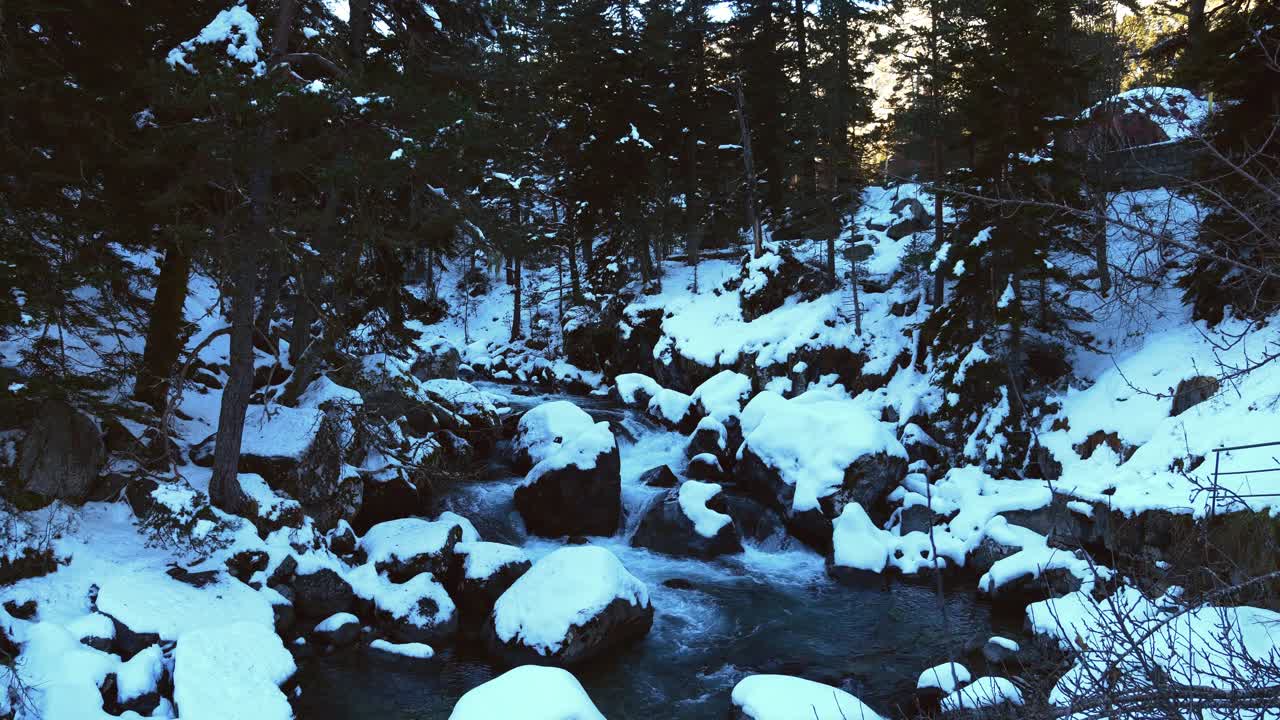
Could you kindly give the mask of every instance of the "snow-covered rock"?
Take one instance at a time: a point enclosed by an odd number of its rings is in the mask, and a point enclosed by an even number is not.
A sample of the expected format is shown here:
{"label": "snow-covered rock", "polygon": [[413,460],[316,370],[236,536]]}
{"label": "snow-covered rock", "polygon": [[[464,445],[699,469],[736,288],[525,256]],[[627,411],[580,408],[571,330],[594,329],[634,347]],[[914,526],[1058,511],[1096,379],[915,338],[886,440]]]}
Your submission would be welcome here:
{"label": "snow-covered rock", "polygon": [[663,423],[682,432],[689,432],[697,421],[697,414],[690,395],[668,388],[662,388],[652,397],[647,407],[648,414]]}
{"label": "snow-covered rock", "polygon": [[831,575],[842,582],[857,585],[879,585],[882,581],[880,575],[885,571],[894,548],[892,540],[885,531],[876,526],[859,503],[851,502],[845,506],[839,518],[833,523],[832,556],[828,570]]}
{"label": "snow-covered rock", "polygon": [[649,401],[658,394],[662,388],[655,380],[647,375],[636,373],[622,373],[615,378],[615,390],[620,401],[629,407],[643,409],[648,407]]}
{"label": "snow-covered rock", "polygon": [[903,478],[906,468],[906,451],[886,425],[852,402],[826,391],[810,391],[791,400],[756,401],[769,393],[761,393],[743,411],[744,438],[736,475],[754,494],[783,511],[793,535],[823,551],[831,548],[832,519],[838,517],[847,503],[856,502],[866,507],[878,507],[887,492]]}
{"label": "snow-covered rock", "polygon": [[514,459],[517,467],[528,469],[564,449],[565,445],[579,435],[591,430],[596,424],[588,414],[569,401],[560,400],[541,404],[529,410],[520,418],[512,444]]}
{"label": "snow-covered rock", "polygon": [[436,653],[431,646],[421,643],[393,643],[381,638],[372,641],[369,646],[370,650],[400,659],[425,660],[431,659]]}
{"label": "snow-covered rock", "polygon": [[918,690],[929,689],[936,689],[945,694],[950,694],[961,686],[970,682],[971,674],[963,665],[953,662],[949,662],[932,667],[922,672],[918,679],[916,686]]}
{"label": "snow-covered rock", "polygon": [[579,664],[647,634],[653,619],[653,610],[646,585],[629,573],[614,554],[601,547],[585,545],[561,548],[540,559],[497,600],[486,633],[487,644],[495,655],[512,664],[533,663],[563,666]]}
{"label": "snow-covered rock", "polygon": [[442,337],[438,337],[418,341],[417,346],[420,352],[411,367],[412,374],[420,380],[442,379],[457,379],[461,356],[459,349],[447,339]]}
{"label": "snow-covered rock", "polygon": [[971,710],[1002,705],[1022,706],[1024,701],[1021,691],[1007,678],[990,676],[984,676],[974,680],[969,684],[947,695],[942,701],[942,711],[953,712],[960,710]]}
{"label": "snow-covered rock", "polygon": [[[351,437],[350,426],[340,410],[325,411],[315,408],[253,405],[247,408],[238,470],[262,477],[271,488],[282,491],[297,500],[319,528],[328,530],[340,520],[353,518],[361,506],[363,487],[358,476],[346,470],[345,460]],[[211,436],[191,450],[191,458],[196,465],[212,465],[216,436]]]}
{"label": "snow-covered rock", "polygon": [[607,422],[600,422],[590,426],[565,441],[558,450],[546,456],[531,469],[515,493],[515,503],[529,531],[538,535],[553,537],[565,535],[612,535],[617,531],[621,513],[621,489],[620,462],[617,444]]}
{"label": "snow-covered rock", "polygon": [[292,677],[296,669],[293,658],[269,626],[243,622],[189,631],[179,637],[174,652],[174,700],[182,720],[292,720],[292,709],[280,687]]}
{"label": "snow-covered rock", "polygon": [[330,646],[341,647],[351,644],[359,637],[361,626],[359,619],[353,614],[343,612],[332,615],[314,626],[313,633],[316,637]]}
{"label": "snow-covered rock", "polygon": [[742,545],[735,526],[727,512],[724,496],[719,485],[692,480],[654,498],[646,510],[631,540],[632,545],[674,555],[708,558],[742,551]]}
{"label": "snow-covered rock", "polygon": [[565,669],[523,664],[469,691],[460,698],[449,716],[450,720],[490,720],[501,718],[528,720],[604,720],[604,716],[599,712],[575,677]]}
{"label": "snow-covered rock", "polygon": [[722,424],[728,423],[739,415],[743,407],[750,397],[752,390],[752,382],[750,377],[731,370],[723,370],[698,386],[690,396],[696,404],[702,416],[713,418]]}
{"label": "snow-covered rock", "polygon": [[732,691],[733,717],[739,720],[884,720],[876,713],[855,696],[830,686],[796,677],[781,675],[751,675],[739,681]]}
{"label": "snow-covered rock", "polygon": [[454,549],[461,562],[460,578],[456,582],[456,590],[453,594],[464,618],[486,618],[491,611],[496,600],[531,567],[531,562],[523,549],[499,543],[473,541],[458,543]]}
{"label": "snow-covered rock", "polygon": [[413,517],[383,522],[371,527],[359,541],[358,548],[380,573],[385,573],[394,581],[404,581],[423,572],[430,572],[442,578],[448,574],[454,558],[454,547],[461,541],[477,541],[479,537],[474,528],[465,518],[446,512],[434,521]]}
{"label": "snow-covered rock", "polygon": [[444,586],[429,572],[422,573],[402,583],[391,582],[386,575],[377,572],[373,563],[368,563],[347,574],[355,594],[366,604],[371,604],[378,624],[399,642],[437,644],[450,640],[457,630],[458,620],[457,608]]}

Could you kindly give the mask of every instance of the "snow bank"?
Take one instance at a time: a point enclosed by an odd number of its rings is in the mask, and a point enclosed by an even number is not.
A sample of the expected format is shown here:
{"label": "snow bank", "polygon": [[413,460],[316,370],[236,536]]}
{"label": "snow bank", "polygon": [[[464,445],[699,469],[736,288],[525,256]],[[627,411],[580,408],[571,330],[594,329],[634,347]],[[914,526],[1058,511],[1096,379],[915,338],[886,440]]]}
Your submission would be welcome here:
{"label": "snow bank", "polygon": [[244,623],[270,628],[274,626],[274,615],[269,600],[249,586],[222,575],[216,585],[198,588],[175,580],[159,570],[151,572],[116,573],[102,580],[97,602],[100,611],[115,618],[137,633],[157,633],[162,639],[173,640],[188,632],[214,625],[219,626],[231,623]]}
{"label": "snow bank", "polygon": [[678,493],[678,501],[682,512],[693,523],[695,532],[706,538],[713,538],[723,528],[732,522],[731,517],[707,507],[707,502],[721,492],[721,485],[691,480],[681,484]]}
{"label": "snow bank", "polygon": [[524,664],[468,691],[460,698],[450,716],[450,720],[493,720],[499,718],[519,718],[523,720],[604,720],[604,716],[598,711],[577,679],[570,673],[562,669]]}
{"label": "snow bank", "polygon": [[732,703],[750,720],[797,720],[803,719],[824,720],[884,720],[855,696],[831,686],[795,677],[780,675],[752,675],[741,680],[732,690]]}
{"label": "snow bank", "polygon": [[498,638],[505,642],[517,641],[545,655],[557,652],[572,628],[586,623],[618,598],[634,606],[644,607],[650,603],[647,586],[627,570],[613,553],[602,547],[585,545],[560,548],[539,560],[496,601],[493,617]]}
{"label": "snow bank", "polygon": [[596,424],[588,414],[569,401],[560,400],[541,404],[527,411],[519,420],[513,446],[517,453],[527,455],[530,465],[536,465],[561,450],[576,437],[591,430]]}
{"label": "snow bank", "polygon": [[906,451],[886,426],[857,404],[826,393],[810,392],[781,403],[770,401],[767,407],[757,408],[763,411],[744,442],[741,452],[748,449],[768,465],[777,470],[784,482],[795,487],[793,510],[800,512],[819,508],[819,499],[833,493],[843,485],[847,468],[862,456],[879,453],[906,459]]}
{"label": "snow bank", "polygon": [[291,678],[296,669],[294,660],[270,626],[242,622],[190,631],[179,637],[174,652],[174,699],[183,720],[292,720],[292,710],[280,686]]}

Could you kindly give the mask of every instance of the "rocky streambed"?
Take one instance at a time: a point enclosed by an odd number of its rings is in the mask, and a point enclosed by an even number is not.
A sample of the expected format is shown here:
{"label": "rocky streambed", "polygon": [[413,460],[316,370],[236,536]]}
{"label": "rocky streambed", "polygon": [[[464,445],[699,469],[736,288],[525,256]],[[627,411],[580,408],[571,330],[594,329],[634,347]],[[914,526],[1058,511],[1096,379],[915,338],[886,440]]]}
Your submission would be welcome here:
{"label": "rocky streambed", "polygon": [[[933,586],[893,583],[857,589],[836,583],[827,574],[823,557],[783,533],[764,530],[744,538],[742,551],[712,559],[673,556],[631,546],[630,540],[647,506],[665,492],[640,480],[648,469],[666,464],[683,473],[688,436],[659,427],[644,416],[603,399],[574,397],[570,399],[597,420],[610,422],[618,439],[625,525],[615,536],[551,540],[526,536],[513,498],[522,476],[504,460],[512,453],[500,447],[484,481],[456,487],[443,501],[444,506],[470,519],[485,539],[519,545],[535,560],[570,542],[586,542],[612,550],[630,572],[647,584],[655,612],[652,630],[641,640],[573,670],[599,709],[609,718],[718,718],[728,710],[730,689],[748,674],[771,673],[800,676],[845,689],[891,717],[912,709],[920,671],[949,659],[961,659],[982,675],[981,645],[994,634],[1017,638],[1022,628],[1021,612],[996,612],[988,602],[977,597],[971,584],[947,591],[942,602]],[[298,716],[323,720],[366,717],[395,718],[445,718],[463,693],[501,673],[503,668],[491,663],[480,638],[463,633],[428,662],[404,662],[355,647],[312,658],[301,668]],[[516,413],[558,397],[515,395],[505,386],[485,386],[486,391],[503,393]]]}

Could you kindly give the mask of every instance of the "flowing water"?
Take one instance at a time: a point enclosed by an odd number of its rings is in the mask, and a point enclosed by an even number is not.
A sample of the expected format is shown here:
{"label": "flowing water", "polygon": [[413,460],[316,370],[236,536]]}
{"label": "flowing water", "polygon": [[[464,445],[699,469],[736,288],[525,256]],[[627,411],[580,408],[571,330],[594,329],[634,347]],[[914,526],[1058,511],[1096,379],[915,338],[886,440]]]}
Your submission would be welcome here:
{"label": "flowing water", "polygon": [[[650,424],[642,417],[598,399],[570,398],[598,419],[613,422],[620,445],[627,529],[616,537],[590,540],[613,551],[633,574],[648,583],[655,611],[654,628],[644,640],[607,659],[574,670],[599,709],[611,720],[725,718],[733,685],[748,673],[778,673],[802,676],[847,689],[884,714],[897,715],[897,705],[907,706],[920,671],[957,655],[969,638],[1020,634],[1016,618],[1001,618],[969,591],[946,594],[945,611],[933,589],[897,583],[883,589],[854,589],[836,584],[826,576],[822,557],[788,541],[748,547],[742,554],[711,561],[675,558],[630,547],[626,541],[644,506],[659,490],[642,486],[636,478],[647,469],[666,462],[679,471],[686,438]],[[406,720],[445,719],[462,693],[503,671],[487,663],[475,642],[463,639],[453,648],[437,648],[437,657],[426,664],[386,659],[355,649],[308,661],[301,672],[302,697],[297,709],[302,720]],[[490,480],[456,490],[445,506],[471,518],[484,539],[523,545],[535,559],[560,546],[557,542],[525,537],[511,501],[519,478],[497,464]],[[513,413],[555,397],[510,396]],[[487,391],[509,395],[502,386],[485,386]],[[677,579],[681,590],[662,584]]]}

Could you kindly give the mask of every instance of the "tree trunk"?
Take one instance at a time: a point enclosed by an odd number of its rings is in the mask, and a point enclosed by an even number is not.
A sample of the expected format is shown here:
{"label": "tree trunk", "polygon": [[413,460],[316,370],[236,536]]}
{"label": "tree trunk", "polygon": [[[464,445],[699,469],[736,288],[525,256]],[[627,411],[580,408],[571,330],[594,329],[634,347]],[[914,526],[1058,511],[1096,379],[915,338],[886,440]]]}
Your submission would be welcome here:
{"label": "tree trunk", "polygon": [[189,258],[177,243],[171,242],[166,249],[161,265],[149,319],[142,364],[135,386],[135,398],[156,408],[165,402],[170,379],[184,343],[182,329],[184,303],[187,292],[190,267]]}
{"label": "tree trunk", "polygon": [[812,120],[811,106],[813,102],[809,66],[806,22],[807,12],[807,0],[794,0],[793,21],[797,46],[797,64],[798,96],[797,119],[800,123],[799,132],[802,157],[799,166],[799,172],[801,176],[800,189],[807,198],[815,198],[817,194],[814,127]]}
{"label": "tree trunk", "polygon": [[[930,88],[932,112],[932,143],[935,244],[937,249],[942,249],[944,240],[943,209],[941,185],[943,179],[941,98],[940,75],[940,62],[938,42],[940,15],[938,0],[930,0],[929,52],[930,56]],[[945,263],[939,263],[939,268],[935,274],[933,299],[935,306],[941,307],[945,300]]]}
{"label": "tree trunk", "polygon": [[743,149],[743,157],[746,174],[746,188],[745,199],[747,219],[752,228],[754,241],[753,250],[754,257],[760,257],[763,252],[762,230],[756,207],[756,177],[752,153],[749,127],[747,116],[746,104],[741,75],[736,75],[735,80],[735,85],[737,104],[737,112]]}
{"label": "tree trunk", "polygon": [[[273,175],[272,154],[276,131],[275,118],[268,116],[261,120],[248,185],[250,212],[249,226],[231,246],[229,256],[231,262],[233,286],[230,313],[231,328],[229,378],[222,395],[214,455],[213,470],[209,485],[209,497],[213,505],[234,514],[241,510],[245,499],[238,482],[238,468],[245,417],[252,390],[253,368],[254,302],[256,296],[258,249],[271,247],[268,204],[271,200]],[[282,0],[273,39],[270,65],[274,66],[287,47],[297,9],[297,0]]]}
{"label": "tree trunk", "polygon": [[371,9],[370,0],[349,0],[349,48],[352,63],[351,67],[353,74],[359,75],[362,71],[366,54],[366,41],[371,25]]}
{"label": "tree trunk", "polygon": [[279,303],[284,272],[282,255],[278,248],[267,248],[268,263],[266,276],[262,292],[262,301],[255,322],[255,342],[260,343],[264,350],[274,353],[275,349],[275,343],[270,334],[270,326],[271,318]]}
{"label": "tree trunk", "polygon": [[515,257],[512,262],[513,294],[513,315],[511,333],[511,340],[514,341],[523,337],[521,312],[522,304],[521,261],[519,257]]}

